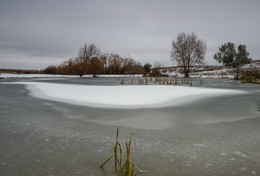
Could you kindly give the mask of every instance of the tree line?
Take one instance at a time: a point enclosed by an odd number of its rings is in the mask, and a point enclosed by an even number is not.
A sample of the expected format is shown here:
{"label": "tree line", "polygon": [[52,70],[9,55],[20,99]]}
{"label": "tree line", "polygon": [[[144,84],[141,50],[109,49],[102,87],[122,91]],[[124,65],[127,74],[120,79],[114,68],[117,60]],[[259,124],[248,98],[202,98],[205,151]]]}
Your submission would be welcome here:
{"label": "tree line", "polygon": [[[94,74],[92,75],[101,74],[149,74],[152,76],[156,75],[160,75],[160,73],[151,73],[151,64],[147,63],[143,65],[135,60],[129,56],[123,57],[118,54],[114,53],[107,53],[103,54],[97,46],[93,44],[86,44],[78,50],[78,57],[70,58],[57,66],[50,66],[43,70],[45,72],[43,73],[54,74],[79,75],[81,77],[86,74]],[[188,77],[192,67],[197,65],[201,65],[205,64],[205,54],[207,49],[206,42],[201,39],[199,39],[195,33],[179,33],[176,39],[172,41],[171,59],[179,66],[181,66],[186,77]],[[244,64],[250,63],[252,59],[249,57],[249,53],[246,48],[246,45],[241,44],[236,48],[235,43],[227,42],[219,47],[219,52],[213,55],[213,58],[218,62],[223,64],[224,66],[236,68],[236,75],[237,79],[239,78],[240,66]]]}
{"label": "tree line", "polygon": [[79,75],[81,78],[83,75],[90,74],[94,75],[101,74],[144,74],[150,72],[151,64],[145,64],[144,66],[129,56],[123,57],[118,54],[114,53],[107,53],[103,54],[97,46],[93,44],[86,44],[78,50],[78,57],[70,58],[57,66],[49,66],[42,71],[47,74],[52,74],[75,75]]}

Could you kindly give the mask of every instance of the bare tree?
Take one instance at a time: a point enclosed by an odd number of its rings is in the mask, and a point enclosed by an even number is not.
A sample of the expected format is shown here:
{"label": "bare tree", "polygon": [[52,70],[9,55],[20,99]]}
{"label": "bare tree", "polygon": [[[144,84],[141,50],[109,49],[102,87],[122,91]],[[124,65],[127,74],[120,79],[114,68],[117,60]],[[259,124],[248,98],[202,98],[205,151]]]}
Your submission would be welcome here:
{"label": "bare tree", "polygon": [[198,39],[196,34],[193,33],[189,34],[183,33],[179,33],[177,37],[176,41],[172,41],[172,45],[171,58],[175,63],[176,61],[178,65],[183,67],[184,73],[185,73],[185,77],[189,77],[189,73],[192,66],[199,65],[204,63],[205,54],[207,49],[206,47],[206,43],[200,39]]}
{"label": "bare tree", "polygon": [[42,71],[44,74],[56,74],[57,67],[55,65],[51,65],[47,67]]}
{"label": "bare tree", "polygon": [[144,70],[146,74],[149,74],[151,70],[152,65],[150,63],[146,63],[143,67]]}
{"label": "bare tree", "polygon": [[81,48],[79,49],[78,56],[76,60],[76,61],[79,66],[79,74],[81,78],[87,71],[88,63],[88,62],[91,58],[95,57],[99,57],[100,53],[100,49],[98,49],[96,45],[92,44],[86,44]]}

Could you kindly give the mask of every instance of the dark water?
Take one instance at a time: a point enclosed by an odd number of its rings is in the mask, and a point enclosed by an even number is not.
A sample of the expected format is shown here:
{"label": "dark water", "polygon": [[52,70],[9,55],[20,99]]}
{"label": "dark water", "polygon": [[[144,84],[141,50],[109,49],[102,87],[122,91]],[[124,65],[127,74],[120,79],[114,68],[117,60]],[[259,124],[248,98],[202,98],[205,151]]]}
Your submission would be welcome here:
{"label": "dark water", "polygon": [[[92,108],[84,106],[77,106],[51,101],[43,100],[31,97],[23,85],[16,85],[0,84],[0,175],[38,176],[55,175],[114,175],[112,161],[102,169],[98,168],[112,153],[115,140],[116,127],[120,127],[119,139],[122,144],[129,138],[131,132],[135,132],[136,146],[132,146],[132,160],[140,168],[149,172],[141,175],[189,175],[193,176],[214,175],[220,176],[227,175],[260,175],[260,85],[240,84],[218,80],[203,80],[203,87],[222,88],[247,91],[249,93],[230,96],[225,96],[203,99],[187,104],[164,108],[142,109],[112,109]],[[1,80],[1,82],[28,81],[33,81],[74,84],[117,85],[120,81],[116,78],[90,78],[80,79],[75,78],[71,79],[23,79]],[[193,86],[200,86],[199,81],[194,81]]]}

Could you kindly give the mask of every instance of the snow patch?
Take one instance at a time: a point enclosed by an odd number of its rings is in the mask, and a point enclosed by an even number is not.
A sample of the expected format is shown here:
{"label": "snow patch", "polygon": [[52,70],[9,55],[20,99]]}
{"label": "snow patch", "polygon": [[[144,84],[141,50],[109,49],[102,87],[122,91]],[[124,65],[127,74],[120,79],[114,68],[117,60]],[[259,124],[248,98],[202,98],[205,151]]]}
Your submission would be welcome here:
{"label": "snow patch", "polygon": [[185,103],[189,103],[193,101],[198,98],[203,98],[215,96],[226,95],[231,95],[245,93],[244,91],[223,89],[201,88],[178,86],[152,85],[129,85],[105,86],[87,85],[63,84],[51,83],[29,82],[14,82],[12,83],[1,83],[4,84],[24,84],[29,91],[32,96],[43,99],[58,101],[72,104],[85,105],[95,107],[118,108],[136,108],[159,107],[178,105]]}
{"label": "snow patch", "polygon": [[208,147],[204,144],[203,144],[197,143],[199,144],[193,144],[194,147]]}
{"label": "snow patch", "polygon": [[234,153],[239,156],[244,158],[248,158],[246,157],[248,156],[239,151],[235,151]]}

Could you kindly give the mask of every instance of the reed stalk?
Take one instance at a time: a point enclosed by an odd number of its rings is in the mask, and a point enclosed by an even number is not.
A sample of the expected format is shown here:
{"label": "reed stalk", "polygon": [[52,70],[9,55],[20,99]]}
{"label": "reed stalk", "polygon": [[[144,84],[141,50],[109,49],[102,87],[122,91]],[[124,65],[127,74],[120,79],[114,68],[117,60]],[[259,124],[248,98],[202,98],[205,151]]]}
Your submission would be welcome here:
{"label": "reed stalk", "polygon": [[[131,133],[131,135],[129,140],[130,141],[125,143],[126,147],[125,151],[121,146],[118,140],[119,140],[119,130],[117,127],[116,141],[114,147],[114,154],[111,156],[100,166],[101,168],[109,161],[114,157],[114,172],[122,176],[134,176],[138,173],[135,172],[135,168],[141,172],[148,172],[143,170],[138,169],[134,163],[132,163],[131,154],[131,147],[132,139],[134,139],[134,133]],[[119,151],[119,159],[118,156],[118,149]]]}

